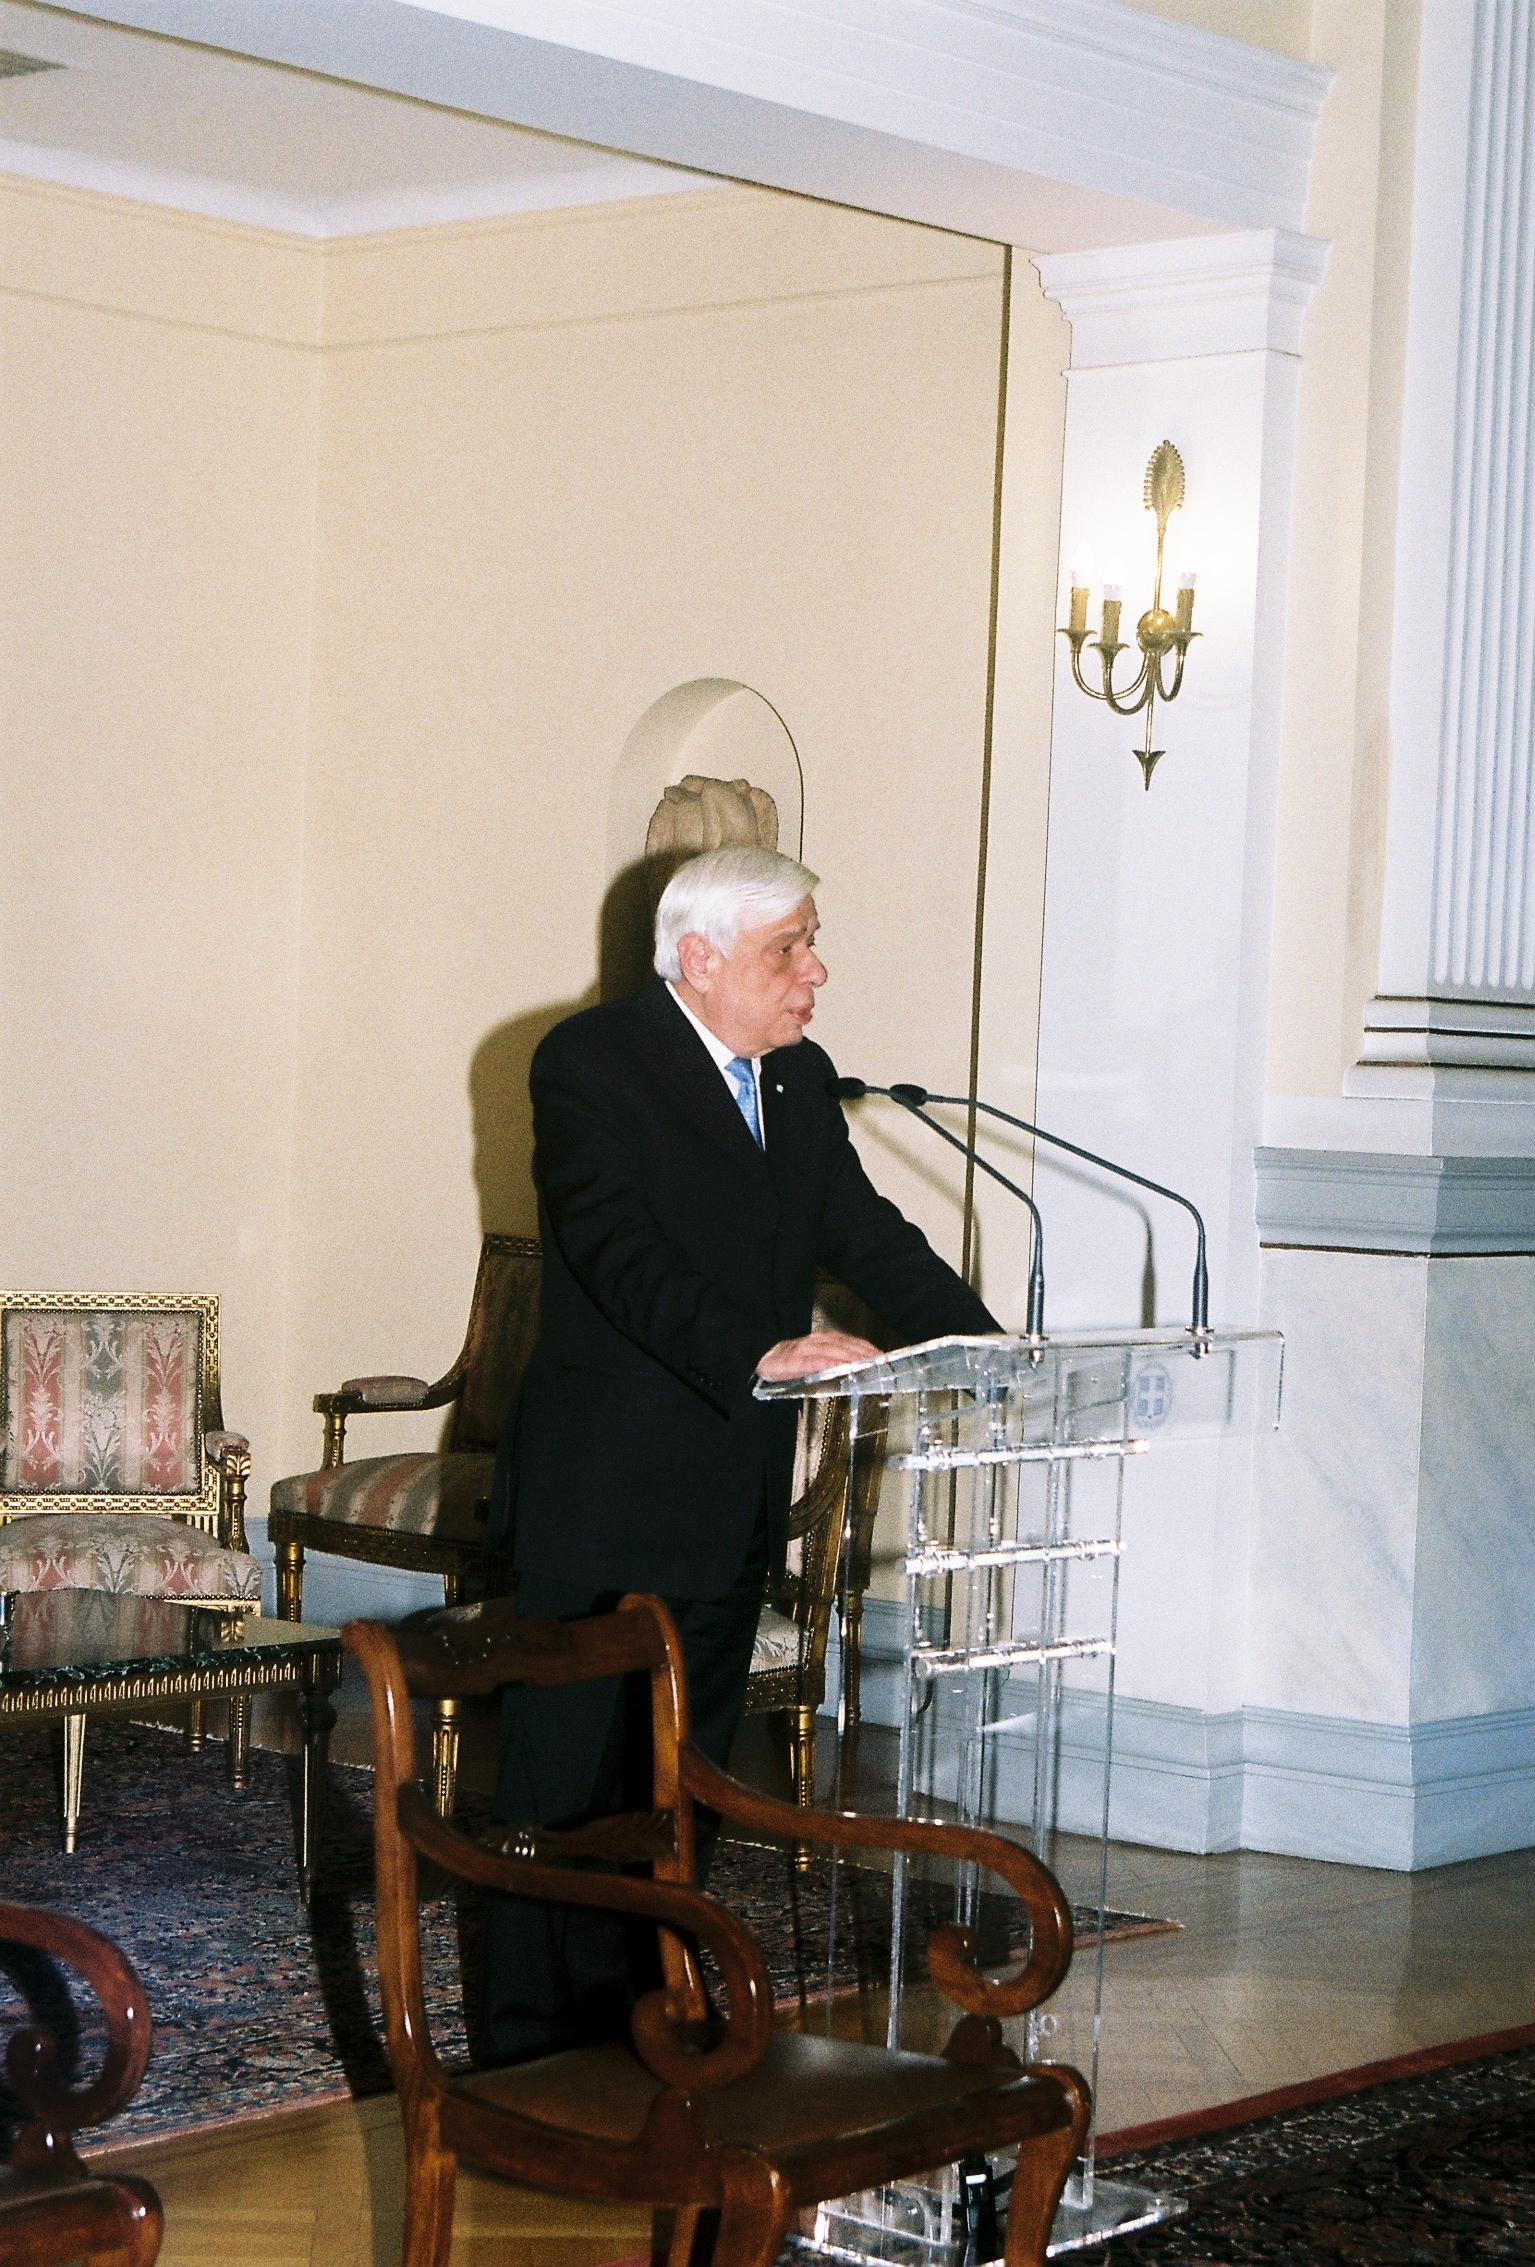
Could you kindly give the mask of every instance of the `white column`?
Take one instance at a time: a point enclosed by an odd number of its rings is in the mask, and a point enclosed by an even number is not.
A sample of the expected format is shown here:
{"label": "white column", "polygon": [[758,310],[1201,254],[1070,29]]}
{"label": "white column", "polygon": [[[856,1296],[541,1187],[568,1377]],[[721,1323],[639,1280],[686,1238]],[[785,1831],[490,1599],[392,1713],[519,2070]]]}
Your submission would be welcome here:
{"label": "white column", "polygon": [[1266,1317],[1287,1333],[1285,1424],[1260,1463],[1249,1560],[1252,1603],[1244,1705],[1244,1841],[1253,1846],[1406,1868],[1524,1846],[1535,1834],[1535,1677],[1524,1605],[1535,1579],[1535,1407],[1528,1384],[1535,1307],[1535,304],[1535,19],[1528,0],[1424,0],[1392,618],[1364,629],[1391,642],[1389,811],[1378,989],[1343,1097],[1273,1098],[1258,1174]]}
{"label": "white column", "polygon": [[[1041,1123],[1192,1195],[1209,1222],[1213,1320],[1238,1325],[1257,1319],[1259,1271],[1251,1163],[1262,1119],[1285,597],[1302,315],[1324,267],[1326,246],[1271,230],[1040,259],[1044,288],[1072,322],[1061,536],[1062,571],[1082,543],[1123,588],[1125,636],[1150,601],[1155,525],[1141,498],[1147,458],[1165,437],[1182,452],[1188,504],[1169,529],[1169,557],[1197,566],[1197,629],[1180,700],[1158,713],[1156,743],[1167,751],[1146,789],[1133,754],[1140,725],[1118,719],[1073,687],[1062,640],[1054,712],[1037,1114]],[[1250,1450],[1199,1446],[1165,1453],[1136,1468],[1128,1501],[1114,1785],[1115,1831],[1184,1848],[1232,1847],[1240,1835],[1242,1655]],[[1040,1153],[1034,1182],[1045,1219],[1053,1326],[1187,1321],[1193,1236],[1183,1213]],[[1085,1685],[1076,1694],[1085,1739],[1095,1698]]]}
{"label": "white column", "polygon": [[1369,1005],[1360,1068],[1347,1083],[1356,1095],[1515,1099],[1535,1063],[1535,359],[1535,18],[1526,0],[1428,0],[1424,10],[1392,644],[1390,804],[1378,995]]}

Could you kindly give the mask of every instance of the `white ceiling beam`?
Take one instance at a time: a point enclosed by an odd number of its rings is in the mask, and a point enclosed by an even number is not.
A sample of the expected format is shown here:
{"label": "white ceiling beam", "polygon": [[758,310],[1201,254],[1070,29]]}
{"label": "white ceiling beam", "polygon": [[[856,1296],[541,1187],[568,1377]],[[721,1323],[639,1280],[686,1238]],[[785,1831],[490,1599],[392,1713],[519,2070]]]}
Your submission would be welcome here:
{"label": "white ceiling beam", "polygon": [[550,0],[63,0],[67,11],[295,67],[658,160],[1045,250],[1066,250],[1223,228],[1301,228],[1315,122],[1331,80],[1327,71],[1150,16],[1113,0]]}

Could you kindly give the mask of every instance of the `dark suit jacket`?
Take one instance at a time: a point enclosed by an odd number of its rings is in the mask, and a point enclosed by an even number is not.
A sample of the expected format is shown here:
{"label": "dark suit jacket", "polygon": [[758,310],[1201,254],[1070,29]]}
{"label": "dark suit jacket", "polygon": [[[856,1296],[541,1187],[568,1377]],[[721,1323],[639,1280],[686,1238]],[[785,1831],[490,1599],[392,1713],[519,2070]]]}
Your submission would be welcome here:
{"label": "dark suit jacket", "polygon": [[792,1473],[795,1408],[752,1399],[756,1363],[772,1344],[810,1330],[816,1265],[835,1273],[906,1340],[999,1328],[979,1299],[866,1178],[827,1085],[831,1061],[808,1039],[762,1060],[765,1153],[754,1141],[715,1063],[658,977],[635,998],[583,1011],[555,1028],[535,1052],[531,1078],[544,1261],[541,1328],[503,1459],[511,1502],[493,1516],[493,1533],[511,1512],[515,1561],[527,1587],[641,1588],[699,1600],[723,1595],[741,1568],[759,1510],[766,1506],[770,1565],[782,1557]]}

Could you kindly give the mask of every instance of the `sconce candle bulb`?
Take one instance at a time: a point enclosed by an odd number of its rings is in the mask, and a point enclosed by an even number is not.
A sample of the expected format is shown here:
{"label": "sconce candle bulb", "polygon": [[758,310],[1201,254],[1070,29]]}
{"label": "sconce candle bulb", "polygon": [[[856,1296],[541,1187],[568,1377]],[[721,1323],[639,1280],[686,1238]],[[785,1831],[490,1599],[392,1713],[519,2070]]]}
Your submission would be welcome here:
{"label": "sconce candle bulb", "polygon": [[[1086,576],[1074,564],[1068,624],[1059,632],[1070,642],[1073,678],[1080,689],[1091,698],[1105,701],[1116,715],[1127,717],[1146,711],[1144,745],[1135,751],[1148,792],[1152,771],[1164,751],[1151,746],[1156,701],[1171,702],[1180,692],[1188,646],[1198,634],[1192,630],[1195,574],[1187,569],[1180,576],[1175,612],[1169,613],[1162,604],[1165,541],[1168,519],[1184,502],[1184,467],[1176,447],[1164,439],[1148,461],[1144,486],[1144,506],[1157,516],[1156,568],[1151,606],[1138,619],[1135,637],[1142,661],[1130,684],[1118,688],[1113,681],[1115,660],[1124,647],[1120,642],[1121,590],[1114,584],[1104,584],[1099,638],[1091,644],[1099,659],[1100,685],[1089,685],[1082,672],[1082,652],[1088,644]],[[1171,683],[1164,678],[1164,663],[1174,655]]]}

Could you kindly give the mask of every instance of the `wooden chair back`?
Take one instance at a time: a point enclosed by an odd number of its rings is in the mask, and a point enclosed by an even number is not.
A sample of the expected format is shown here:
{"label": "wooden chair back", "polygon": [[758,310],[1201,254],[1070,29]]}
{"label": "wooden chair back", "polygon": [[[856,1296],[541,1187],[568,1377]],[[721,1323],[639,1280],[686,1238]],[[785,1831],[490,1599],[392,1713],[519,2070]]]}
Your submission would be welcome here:
{"label": "wooden chair back", "polygon": [[84,2127],[105,2121],[124,2107],[141,2082],[151,2050],[152,2026],[144,1986],[123,1953],[106,1936],[58,1912],[0,1902],[0,1947],[19,1946],[64,1964],[86,1979],[106,2020],[106,2044],[101,2069],[84,2085],[69,2084],[55,2039],[39,2027],[15,2030],[4,2054],[8,2084],[26,2116],[0,2175],[0,2258],[23,2267],[60,2267],[84,2257],[103,2266],[148,2267],[158,2252],[164,2225],[159,2199],[146,2181],[117,2177],[93,2177],[76,2153],[72,2137]]}
{"label": "wooden chair back", "polygon": [[[346,1624],[342,1641],[363,1665],[369,1687],[375,1762],[377,1936],[381,1995],[401,2095],[440,2094],[446,2081],[429,2044],[420,1965],[418,1860],[424,1858],[461,1880],[504,1888],[505,1860],[517,1858],[519,1887],[527,1895],[633,1913],[658,1925],[665,1988],[642,2001],[632,2017],[635,2042],[651,2070],[672,2085],[723,2084],[756,2062],[772,2028],[772,1991],[762,1955],[742,1923],[693,1890],[693,1806],[681,1762],[691,1751],[683,1658],[675,1627],[660,1600],[632,1595],[612,1614],[571,1621],[520,1618],[511,1599],[446,1610],[421,1629],[389,1633],[370,1621]],[[476,1843],[441,1820],[417,1783],[410,1698],[455,1701],[496,1693],[510,1683],[546,1688],[634,1673],[649,1678],[653,1745],[653,1808],[562,1831],[492,1824]],[[696,1950],[702,1939],[725,1975],[731,2017],[724,2042],[708,2044],[709,2004]],[[594,1860],[607,1867],[647,1865],[651,1879],[573,1870]]]}

